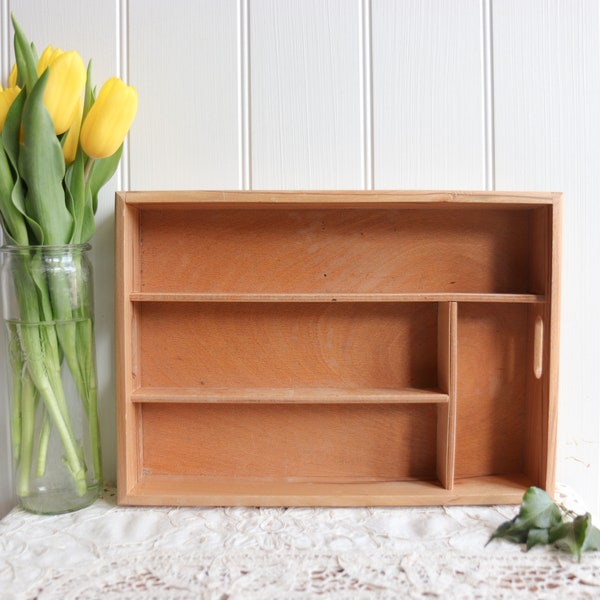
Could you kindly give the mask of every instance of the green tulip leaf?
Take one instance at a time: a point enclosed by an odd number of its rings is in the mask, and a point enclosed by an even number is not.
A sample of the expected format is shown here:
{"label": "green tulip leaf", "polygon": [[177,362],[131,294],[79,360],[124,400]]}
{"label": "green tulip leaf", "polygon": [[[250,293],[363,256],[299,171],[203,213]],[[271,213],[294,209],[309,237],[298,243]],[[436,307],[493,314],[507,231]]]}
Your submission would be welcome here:
{"label": "green tulip leaf", "polygon": [[18,244],[28,245],[29,236],[27,232],[27,227],[32,233],[34,242],[43,243],[43,232],[41,227],[33,217],[29,215],[25,207],[25,189],[18,169],[20,146],[21,117],[27,91],[23,90],[14,101],[7,114],[2,134],[2,140],[11,169],[14,174],[14,185],[10,197],[11,206],[22,216],[23,224],[15,223],[15,227],[10,234]]}
{"label": "green tulip leaf", "polygon": [[80,149],[74,161],[67,169],[64,181],[65,185],[65,195],[67,207],[73,218],[73,228],[70,243],[77,244],[82,242],[82,229],[86,211],[84,195],[85,194],[84,173],[84,168],[85,158]]}
{"label": "green tulip leaf", "polygon": [[14,47],[20,87],[26,87],[28,91],[33,88],[38,78],[37,71],[37,64],[38,60],[33,47],[28,41],[13,15],[12,16],[12,21],[15,32],[14,39]]}
{"label": "green tulip leaf", "polygon": [[20,141],[21,119],[22,112],[26,97],[26,91],[22,90],[17,96],[13,102],[7,114],[2,134],[2,141],[9,159],[14,170],[18,177],[18,160],[20,149]]}
{"label": "green tulip leaf", "polygon": [[1,141],[0,144],[0,213],[4,230],[8,238],[15,244],[28,244],[28,235],[26,226],[26,222],[22,214],[13,203],[12,199],[15,183],[7,155]]}
{"label": "green tulip leaf", "polygon": [[92,62],[89,60],[87,69],[86,84],[84,93],[83,117],[82,121],[84,120],[88,113],[91,107],[95,100],[95,96],[94,89],[92,83]]}
{"label": "green tulip leaf", "polygon": [[86,188],[85,192],[84,211],[82,220],[81,239],[82,243],[88,241],[93,235],[95,231],[95,221],[94,217],[95,215],[93,207],[93,200],[89,188]]}
{"label": "green tulip leaf", "polygon": [[19,158],[19,170],[27,187],[26,202],[29,209],[28,213],[43,228],[43,240],[39,243],[50,244],[63,244],[68,242],[71,237],[73,219],[66,206],[62,183],[65,172],[65,164],[60,143],[54,132],[54,126],[51,118],[43,103],[43,95],[49,73],[47,69],[32,89],[25,102],[22,115],[23,135],[23,143]]}
{"label": "green tulip leaf", "polygon": [[88,179],[88,185],[91,193],[92,201],[93,214],[97,212],[98,196],[100,190],[113,176],[118,166],[123,150],[123,143],[114,154],[105,158],[95,160]]}

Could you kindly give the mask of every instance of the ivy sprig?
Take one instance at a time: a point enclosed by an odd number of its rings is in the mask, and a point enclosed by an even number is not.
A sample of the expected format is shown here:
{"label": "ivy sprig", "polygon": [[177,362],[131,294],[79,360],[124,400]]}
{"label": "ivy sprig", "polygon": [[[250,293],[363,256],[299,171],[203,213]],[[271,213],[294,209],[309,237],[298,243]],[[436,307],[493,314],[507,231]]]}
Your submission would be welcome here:
{"label": "ivy sprig", "polygon": [[519,512],[512,520],[502,523],[491,536],[487,543],[495,539],[505,539],[514,543],[526,545],[526,551],[538,545],[551,545],[561,550],[569,552],[580,561],[583,552],[600,550],[600,530],[592,525],[592,519],[589,513],[579,515],[563,506],[555,503],[545,491],[536,487],[531,487],[525,492]]}

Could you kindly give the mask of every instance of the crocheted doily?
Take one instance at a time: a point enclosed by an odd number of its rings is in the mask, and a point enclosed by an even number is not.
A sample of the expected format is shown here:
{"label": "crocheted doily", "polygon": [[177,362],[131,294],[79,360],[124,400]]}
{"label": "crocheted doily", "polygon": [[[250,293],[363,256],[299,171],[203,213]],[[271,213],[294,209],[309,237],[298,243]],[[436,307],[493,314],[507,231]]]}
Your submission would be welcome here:
{"label": "crocheted doily", "polygon": [[[34,515],[15,509],[0,522],[0,600],[36,598],[84,599],[161,598],[169,599],[336,598],[442,598],[446,599],[535,598],[600,598],[600,553],[586,553],[580,564],[567,554],[541,547],[526,553],[518,546],[500,540],[485,546],[498,524],[515,516],[517,507],[319,508],[138,508],[116,507],[113,489],[107,489],[102,499],[89,508],[71,514],[48,517]],[[585,512],[565,488],[559,488],[558,499],[578,512]]]}

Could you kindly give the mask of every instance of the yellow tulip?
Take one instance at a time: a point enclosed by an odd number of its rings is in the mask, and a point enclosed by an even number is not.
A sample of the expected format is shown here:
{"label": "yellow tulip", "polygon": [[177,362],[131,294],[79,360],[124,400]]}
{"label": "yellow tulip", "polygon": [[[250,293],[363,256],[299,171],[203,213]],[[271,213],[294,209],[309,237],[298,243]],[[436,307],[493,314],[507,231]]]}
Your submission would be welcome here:
{"label": "yellow tulip", "polygon": [[48,66],[54,62],[60,55],[64,53],[60,48],[55,48],[50,44],[44,51],[40,57],[38,62],[37,69],[37,73],[39,77]]}
{"label": "yellow tulip", "polygon": [[63,147],[63,153],[67,166],[75,160],[78,147],[82,118],[83,108],[83,104],[80,99],[76,116],[67,134]]}
{"label": "yellow tulip", "polygon": [[18,65],[14,64],[11,70],[9,77],[8,84],[9,82],[9,87],[16,87],[17,83],[17,79],[18,75],[17,66]]}
{"label": "yellow tulip", "polygon": [[54,124],[56,134],[58,135],[68,130],[76,116],[86,80],[86,69],[81,57],[75,50],[54,55],[53,60],[48,64],[49,74],[43,101],[51,116]]}
{"label": "yellow tulip", "polygon": [[95,102],[92,106],[84,121],[81,129],[80,142],[85,153],[92,158],[105,158],[115,153],[123,142],[134,119],[137,110],[138,98],[135,88],[127,85],[117,77],[113,77],[104,84]]}
{"label": "yellow tulip", "polygon": [[2,89],[0,85],[0,132],[3,130],[4,124],[9,110],[13,102],[21,90],[18,86],[10,87]]}

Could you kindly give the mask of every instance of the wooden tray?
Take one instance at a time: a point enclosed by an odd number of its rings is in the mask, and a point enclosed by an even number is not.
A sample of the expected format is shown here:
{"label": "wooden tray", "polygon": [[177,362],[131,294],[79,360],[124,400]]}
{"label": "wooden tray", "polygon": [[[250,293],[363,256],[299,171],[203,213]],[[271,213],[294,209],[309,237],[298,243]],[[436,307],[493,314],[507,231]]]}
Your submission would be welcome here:
{"label": "wooden tray", "polygon": [[359,192],[132,192],[116,194],[118,443],[118,502],[136,505],[403,505],[519,503],[528,485],[554,490],[559,315],[560,193]]}

